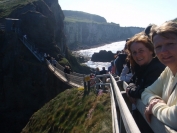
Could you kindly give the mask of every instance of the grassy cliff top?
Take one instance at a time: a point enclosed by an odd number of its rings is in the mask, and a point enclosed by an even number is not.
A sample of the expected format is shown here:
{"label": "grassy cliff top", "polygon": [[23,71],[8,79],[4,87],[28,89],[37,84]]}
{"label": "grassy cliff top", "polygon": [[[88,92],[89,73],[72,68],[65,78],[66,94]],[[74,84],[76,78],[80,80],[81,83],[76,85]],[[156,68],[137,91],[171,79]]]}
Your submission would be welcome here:
{"label": "grassy cliff top", "polygon": [[80,11],[65,10],[63,10],[63,12],[66,18],[67,17],[76,19],[85,20],[92,21],[100,23],[106,23],[107,22],[105,18],[101,16],[97,15],[84,12]]}
{"label": "grassy cliff top", "polygon": [[83,88],[80,88],[76,89],[70,89],[63,92],[46,104],[31,117],[28,123],[24,129],[23,129],[22,133],[30,133],[28,132],[37,133],[51,132],[54,133],[63,132],[78,133],[82,133],[86,132],[91,133],[91,132],[95,133],[112,132],[112,126],[110,102],[110,95],[108,92],[107,94],[103,93],[102,95],[97,96],[92,92],[86,95],[84,93]]}
{"label": "grassy cliff top", "polygon": [[114,25],[121,26],[119,24],[113,23],[99,22],[97,22],[86,19],[75,18],[69,17],[65,17],[64,22],[75,23],[79,22],[84,23],[92,23],[96,24],[109,25]]}
{"label": "grassy cliff top", "polygon": [[97,15],[84,12],[80,11],[64,10],[63,11],[63,12],[65,16],[65,17],[64,21],[67,22],[74,23],[78,22],[87,23],[94,23],[98,24],[111,25],[109,24],[114,25],[118,25],[119,27],[119,24],[111,23],[107,23],[106,19],[104,17]]}
{"label": "grassy cliff top", "polygon": [[30,3],[34,1],[39,1],[37,0],[1,0],[0,3],[0,18],[8,16],[9,14],[17,8],[21,6],[28,5],[26,4]]}
{"label": "grassy cliff top", "polygon": [[176,17],[173,21],[177,23],[177,19]]}

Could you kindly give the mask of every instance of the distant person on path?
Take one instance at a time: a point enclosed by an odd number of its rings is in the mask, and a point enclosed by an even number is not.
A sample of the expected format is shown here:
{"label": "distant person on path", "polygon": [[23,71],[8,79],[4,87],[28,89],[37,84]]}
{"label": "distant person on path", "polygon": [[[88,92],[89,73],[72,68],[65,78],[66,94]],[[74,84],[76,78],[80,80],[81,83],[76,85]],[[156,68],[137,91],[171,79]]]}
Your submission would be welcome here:
{"label": "distant person on path", "polygon": [[[108,73],[106,69],[105,71],[105,67],[102,67],[102,70],[100,71],[100,75],[107,74]],[[103,78],[99,78],[101,79],[103,83],[107,83],[106,82],[107,77],[101,77]],[[101,86],[104,90],[105,86],[105,85],[101,85]]]}
{"label": "distant person on path", "polygon": [[[121,73],[122,72],[123,68],[126,63],[126,61],[127,55],[124,51],[123,49],[122,52],[119,53],[117,59],[115,60],[116,72],[116,73],[119,77]],[[130,39],[129,38],[125,40],[127,41],[126,42]],[[126,46],[126,45],[125,44],[125,46]]]}
{"label": "distant person on path", "polygon": [[[122,71],[120,75],[120,80],[122,81],[126,81],[124,82],[129,83],[133,75],[132,72],[129,59],[126,59],[126,63],[123,67]],[[128,51],[127,44],[126,42],[124,49],[125,52],[128,56]],[[126,40],[126,41],[127,42],[129,39]]]}
{"label": "distant person on path", "polygon": [[25,38],[23,39],[27,39],[27,35],[22,36]]}
{"label": "distant person on path", "polygon": [[66,65],[64,69],[64,71],[66,74],[70,74],[71,70],[69,66]]}
{"label": "distant person on path", "polygon": [[27,39],[27,35],[24,35],[23,37],[23,41],[26,41]]}
{"label": "distant person on path", "polygon": [[69,66],[65,65],[64,71],[66,79],[69,81],[70,79],[68,74],[70,74],[71,70]]}
{"label": "distant person on path", "polygon": [[98,75],[100,75],[100,71],[98,67],[97,67],[95,72],[95,76]]}
{"label": "distant person on path", "polygon": [[107,74],[107,70],[105,70],[105,67],[102,67],[102,70],[100,71],[100,75]]}
{"label": "distant person on path", "polygon": [[[100,75],[100,71],[98,67],[97,66],[95,73],[95,77],[98,75]],[[100,83],[100,78],[96,78],[96,83]],[[100,86],[100,84],[98,87],[99,90]]]}
{"label": "distant person on path", "polygon": [[44,53],[44,58],[47,59],[47,55],[48,54]]}
{"label": "distant person on path", "polygon": [[108,72],[114,76],[115,74],[114,65],[114,61],[115,60],[111,61],[111,64],[108,68]]}
{"label": "distant person on path", "polygon": [[124,67],[120,75],[120,80],[122,81],[126,81],[124,82],[129,83],[133,75],[131,71],[130,64],[130,62],[127,62],[126,66],[125,64]]}
{"label": "distant person on path", "polygon": [[52,63],[56,68],[57,60],[56,62],[55,58],[53,58]]}
{"label": "distant person on path", "polygon": [[51,58],[52,57],[48,54],[46,58],[50,63]]}

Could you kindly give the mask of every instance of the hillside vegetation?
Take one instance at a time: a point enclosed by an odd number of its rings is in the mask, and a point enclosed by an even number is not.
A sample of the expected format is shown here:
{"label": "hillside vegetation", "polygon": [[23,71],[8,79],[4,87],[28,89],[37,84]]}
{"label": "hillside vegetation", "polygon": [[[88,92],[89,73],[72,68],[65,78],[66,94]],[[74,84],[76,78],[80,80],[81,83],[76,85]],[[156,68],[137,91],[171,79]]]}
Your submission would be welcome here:
{"label": "hillside vegetation", "polygon": [[[44,104],[48,102],[55,97],[61,92],[72,87],[59,80],[48,68],[46,64],[38,61],[35,57],[24,45],[20,40],[18,35],[13,31],[5,30],[0,28],[0,45],[1,43],[0,52],[0,115],[0,133],[17,133],[21,132],[29,120],[33,113],[40,109]],[[66,39],[63,31],[64,27],[63,19],[64,19],[63,13],[58,3],[58,0],[0,0],[0,25],[11,27],[12,25],[7,24],[6,18],[16,18],[20,19],[20,26],[16,25],[19,29],[23,35],[27,35],[27,39],[42,53],[46,53],[53,57],[58,61],[60,56],[65,57],[72,67],[74,72],[76,67],[78,71],[86,72],[86,68],[89,72],[89,68],[85,66],[83,67],[78,63],[76,58],[71,55],[66,45]]]}
{"label": "hillside vegetation", "polygon": [[65,20],[63,21],[68,22],[83,22],[90,23],[94,22],[95,23],[107,23],[106,19],[105,18],[98,15],[86,13],[87,12],[77,11],[63,10],[64,16],[65,14]]}
{"label": "hillside vegetation", "polygon": [[13,11],[21,6],[24,6],[32,2],[37,1],[39,0],[1,0],[0,3],[0,18],[5,17],[12,13]]}
{"label": "hillside vegetation", "polygon": [[176,18],[172,21],[177,22],[177,18]]}
{"label": "hillside vegetation", "polygon": [[110,102],[110,95],[109,93],[96,96],[95,93],[91,92],[88,94],[84,93],[83,88],[78,88],[80,89],[69,89],[64,92],[61,93],[56,97],[46,104],[31,117],[28,123],[24,129],[23,128],[22,133],[59,133],[57,132],[64,133],[98,133],[108,133],[112,132],[112,126]]}

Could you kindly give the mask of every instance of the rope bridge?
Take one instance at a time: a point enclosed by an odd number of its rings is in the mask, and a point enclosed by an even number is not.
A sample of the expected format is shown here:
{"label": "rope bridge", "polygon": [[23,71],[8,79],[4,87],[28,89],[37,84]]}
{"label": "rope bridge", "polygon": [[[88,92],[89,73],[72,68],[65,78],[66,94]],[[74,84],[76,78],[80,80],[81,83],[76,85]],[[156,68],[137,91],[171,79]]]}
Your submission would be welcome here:
{"label": "rope bridge", "polygon": [[[64,73],[64,67],[59,64],[57,61],[56,66],[56,67],[51,64],[47,59],[46,62],[48,66],[48,67],[54,74],[55,75],[61,80],[69,85],[73,87],[80,87],[84,86],[84,74],[80,74],[75,72],[73,72],[70,74],[68,74]],[[44,57],[44,53],[40,52],[37,51],[34,43],[32,43],[29,39],[25,38],[21,31],[18,29],[14,29],[14,30],[19,36],[19,38],[21,41],[28,49],[40,62],[44,62],[45,61]]]}

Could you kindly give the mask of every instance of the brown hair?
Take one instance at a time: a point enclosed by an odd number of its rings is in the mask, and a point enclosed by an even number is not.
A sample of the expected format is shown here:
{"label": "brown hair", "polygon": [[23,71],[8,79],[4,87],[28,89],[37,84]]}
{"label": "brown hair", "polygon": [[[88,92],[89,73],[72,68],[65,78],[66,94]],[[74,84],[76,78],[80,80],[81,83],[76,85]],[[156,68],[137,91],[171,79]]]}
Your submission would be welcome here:
{"label": "brown hair", "polygon": [[166,34],[168,33],[172,33],[176,35],[177,35],[177,23],[176,22],[168,21],[159,26],[153,26],[151,30],[150,37],[151,35],[151,40],[153,43],[153,37],[156,35],[161,35],[165,37],[167,37]]}
{"label": "brown hair", "polygon": [[149,49],[149,50],[153,52],[152,57],[156,56],[155,55],[154,51],[154,47],[147,35],[146,36],[144,32],[139,32],[141,33],[136,34],[131,38],[130,39],[126,44],[128,49],[128,55],[127,60],[129,60],[132,67],[133,66],[134,67],[136,63],[133,58],[131,54],[131,50],[130,49],[131,45],[135,42],[139,42],[143,43],[145,47]]}

